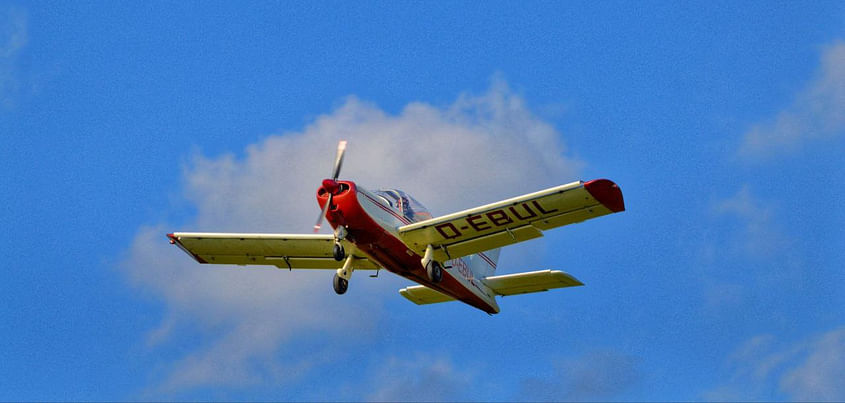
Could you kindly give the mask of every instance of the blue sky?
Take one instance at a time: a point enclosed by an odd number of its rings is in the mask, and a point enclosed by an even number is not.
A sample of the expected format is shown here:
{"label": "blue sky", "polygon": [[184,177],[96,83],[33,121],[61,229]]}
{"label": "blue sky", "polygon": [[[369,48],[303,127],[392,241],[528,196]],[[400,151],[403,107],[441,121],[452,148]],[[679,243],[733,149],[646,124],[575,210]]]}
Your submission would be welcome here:
{"label": "blue sky", "polygon": [[[842,2],[690,3],[468,3],[424,2],[307,5],[287,3],[0,2],[0,243],[4,244],[0,288],[0,400],[844,400],[845,367],[845,219],[840,181],[845,175],[845,6]],[[627,212],[548,232],[544,238],[503,250],[498,268],[503,273],[546,268],[566,270],[585,283],[586,287],[502,299],[502,313],[492,317],[461,304],[414,306],[396,293],[407,281],[384,273],[377,279],[355,276],[343,298],[333,294],[330,273],[198,266],[163,237],[174,230],[307,232],[318,211],[313,192],[329,170],[338,138],[350,140],[343,176],[369,187],[402,187],[439,214],[578,179],[610,178],[623,188]]]}

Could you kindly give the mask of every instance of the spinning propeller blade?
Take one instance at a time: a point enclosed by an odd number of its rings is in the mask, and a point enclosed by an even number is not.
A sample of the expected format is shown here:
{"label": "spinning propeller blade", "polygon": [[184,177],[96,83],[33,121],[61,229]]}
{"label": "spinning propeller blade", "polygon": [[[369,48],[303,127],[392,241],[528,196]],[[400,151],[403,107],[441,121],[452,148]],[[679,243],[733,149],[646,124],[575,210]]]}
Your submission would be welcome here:
{"label": "spinning propeller blade", "polygon": [[339,175],[341,169],[347,143],[347,141],[343,140],[338,143],[337,154],[332,175],[332,179],[336,181],[338,179]]}
{"label": "spinning propeller blade", "polygon": [[318,233],[321,227],[322,223],[323,220],[326,215],[331,203],[332,199],[332,195],[330,194],[329,193],[328,199],[321,212],[316,223],[313,228],[314,232],[314,233]]}
{"label": "spinning propeller blade", "polygon": [[[331,177],[332,182],[336,181],[339,176],[347,143],[347,141],[343,140],[338,143],[337,153]],[[319,217],[313,228],[315,233],[319,232],[323,221],[331,204],[333,193],[329,193],[327,201],[323,208]]]}

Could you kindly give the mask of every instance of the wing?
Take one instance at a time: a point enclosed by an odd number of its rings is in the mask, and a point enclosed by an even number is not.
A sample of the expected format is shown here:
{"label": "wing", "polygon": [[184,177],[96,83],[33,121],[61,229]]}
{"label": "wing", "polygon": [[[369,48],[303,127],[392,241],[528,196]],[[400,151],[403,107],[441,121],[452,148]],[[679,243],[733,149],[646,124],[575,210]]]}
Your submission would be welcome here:
{"label": "wing", "polygon": [[403,242],[419,254],[423,254],[429,244],[435,247],[435,259],[441,261],[452,259],[536,238],[542,236],[542,231],[625,210],[621,191],[615,183],[604,178],[584,183],[579,181],[432,219],[400,227],[399,232]]}
{"label": "wing", "polygon": [[[584,285],[570,274],[555,270],[542,270],[531,272],[525,272],[484,278],[483,281],[496,295],[505,296],[529,293],[542,292],[552,289]],[[453,301],[454,298],[422,285],[403,288],[399,291],[402,296],[419,305],[429,304]]]}
{"label": "wing", "polygon": [[[269,265],[287,269],[338,269],[343,263],[333,260],[332,253],[334,239],[332,235],[288,234],[249,234],[227,233],[174,233],[168,235],[170,242],[178,246],[200,263],[247,265]],[[378,269],[378,265],[359,252],[355,251],[354,245],[346,241],[342,241],[345,250],[351,253],[354,258],[352,267],[357,270]]]}

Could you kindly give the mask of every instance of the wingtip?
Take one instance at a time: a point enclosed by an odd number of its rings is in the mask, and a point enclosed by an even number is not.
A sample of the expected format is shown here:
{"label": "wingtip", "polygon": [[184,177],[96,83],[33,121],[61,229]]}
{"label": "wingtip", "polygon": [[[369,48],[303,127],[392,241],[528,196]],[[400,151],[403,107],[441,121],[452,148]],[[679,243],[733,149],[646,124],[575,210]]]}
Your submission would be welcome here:
{"label": "wingtip", "polygon": [[618,212],[625,211],[624,201],[621,190],[617,184],[607,179],[598,179],[589,181],[584,184],[585,189],[597,200],[610,210],[613,212]]}
{"label": "wingtip", "polygon": [[166,234],[169,239],[169,243],[177,246],[186,253],[191,256],[199,263],[206,264],[208,262],[196,253],[192,252],[186,247],[182,243],[178,237],[173,233]]}

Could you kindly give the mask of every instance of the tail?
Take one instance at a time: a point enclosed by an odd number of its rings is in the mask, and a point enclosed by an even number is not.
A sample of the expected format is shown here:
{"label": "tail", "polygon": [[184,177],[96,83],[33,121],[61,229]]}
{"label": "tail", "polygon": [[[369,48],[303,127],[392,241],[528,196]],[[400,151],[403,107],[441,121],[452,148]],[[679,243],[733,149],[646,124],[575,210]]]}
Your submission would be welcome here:
{"label": "tail", "polygon": [[496,248],[473,255],[467,257],[469,267],[470,267],[475,277],[480,278],[488,277],[494,275],[496,268],[501,248]]}

